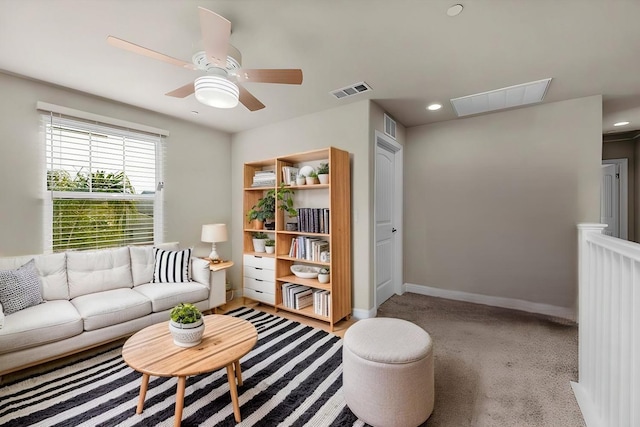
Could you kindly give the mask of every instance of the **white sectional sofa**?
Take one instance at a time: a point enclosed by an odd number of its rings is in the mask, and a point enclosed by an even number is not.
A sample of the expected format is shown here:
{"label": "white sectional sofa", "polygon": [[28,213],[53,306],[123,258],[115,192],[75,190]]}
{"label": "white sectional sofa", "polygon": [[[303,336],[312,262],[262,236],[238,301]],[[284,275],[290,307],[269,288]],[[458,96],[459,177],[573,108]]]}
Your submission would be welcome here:
{"label": "white sectional sofa", "polygon": [[[190,281],[153,283],[155,261],[153,248],[149,246],[139,247],[135,246],[92,251],[74,251],[52,254],[0,258],[0,270],[14,270],[34,259],[38,275],[42,284],[42,303],[8,314],[0,306],[0,375],[31,366],[127,336],[149,325],[169,319],[169,310],[180,302],[194,303],[201,311],[210,310],[221,304],[217,291],[211,288],[209,262],[191,256],[189,264]],[[177,244],[162,247],[167,250],[177,250]]]}

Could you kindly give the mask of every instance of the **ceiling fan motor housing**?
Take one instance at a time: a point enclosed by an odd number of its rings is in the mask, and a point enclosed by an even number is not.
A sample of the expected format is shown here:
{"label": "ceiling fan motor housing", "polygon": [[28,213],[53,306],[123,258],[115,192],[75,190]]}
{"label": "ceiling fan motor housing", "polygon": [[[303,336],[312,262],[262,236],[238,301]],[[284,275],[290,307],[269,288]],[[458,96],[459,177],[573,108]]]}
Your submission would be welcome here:
{"label": "ceiling fan motor housing", "polygon": [[[205,51],[199,51],[194,54],[192,58],[193,64],[199,69],[208,72],[221,67],[212,62],[207,56]],[[228,70],[236,70],[241,68],[241,62],[242,60],[240,50],[229,44],[228,46],[226,68]]]}

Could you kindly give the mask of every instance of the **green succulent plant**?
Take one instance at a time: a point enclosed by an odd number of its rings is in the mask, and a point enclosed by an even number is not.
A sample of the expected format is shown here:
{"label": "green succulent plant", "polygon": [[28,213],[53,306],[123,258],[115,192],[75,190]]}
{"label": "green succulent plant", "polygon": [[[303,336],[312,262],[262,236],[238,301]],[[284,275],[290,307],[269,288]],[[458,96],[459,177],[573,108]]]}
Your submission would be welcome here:
{"label": "green succulent plant", "polygon": [[180,303],[173,308],[170,313],[170,317],[172,321],[177,323],[184,324],[194,323],[202,318],[202,314],[198,308],[194,305],[189,303]]}

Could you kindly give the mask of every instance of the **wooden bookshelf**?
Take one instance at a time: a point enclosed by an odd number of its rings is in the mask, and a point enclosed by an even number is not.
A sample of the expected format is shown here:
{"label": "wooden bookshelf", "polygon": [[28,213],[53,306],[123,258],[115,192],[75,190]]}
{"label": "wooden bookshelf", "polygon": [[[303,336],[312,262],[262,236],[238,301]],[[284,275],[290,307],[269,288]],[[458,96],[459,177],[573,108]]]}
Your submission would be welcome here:
{"label": "wooden bookshelf", "polygon": [[[245,224],[243,245],[245,257],[253,265],[246,265],[244,287],[251,286],[245,294],[250,294],[260,302],[275,306],[275,310],[283,310],[328,322],[331,330],[338,321],[351,318],[352,304],[351,210],[351,182],[349,153],[333,147],[289,155],[261,161],[244,164],[244,207],[243,211]],[[310,232],[285,230],[285,223],[295,221],[290,218],[280,209],[276,209],[275,230],[261,230],[275,240],[275,254],[257,253],[253,250],[252,238],[254,230],[247,222],[246,216],[249,209],[272,188],[277,193],[283,180],[283,167],[294,167],[300,169],[305,166],[317,167],[321,163],[329,163],[329,184],[295,185],[287,185],[287,188],[294,190],[294,208],[328,209],[328,232]],[[329,316],[325,316],[315,313],[313,305],[299,310],[283,305],[282,286],[285,282],[307,286],[315,290],[330,292]],[[290,256],[291,240],[299,237],[324,240],[329,244],[330,261],[325,262],[317,259],[313,261]],[[294,263],[320,267],[330,268],[330,282],[322,284],[316,279],[302,279],[292,274],[290,268]],[[273,268],[273,294],[264,294],[256,293],[255,278],[251,277],[251,270],[256,264],[268,269]],[[276,177],[275,184],[271,186],[253,187],[255,174],[266,170],[273,170]],[[264,293],[265,285],[270,287],[270,282],[261,281],[259,285]],[[247,258],[247,256],[267,258],[256,262],[254,258]],[[264,280],[264,271],[260,271],[260,277]]]}

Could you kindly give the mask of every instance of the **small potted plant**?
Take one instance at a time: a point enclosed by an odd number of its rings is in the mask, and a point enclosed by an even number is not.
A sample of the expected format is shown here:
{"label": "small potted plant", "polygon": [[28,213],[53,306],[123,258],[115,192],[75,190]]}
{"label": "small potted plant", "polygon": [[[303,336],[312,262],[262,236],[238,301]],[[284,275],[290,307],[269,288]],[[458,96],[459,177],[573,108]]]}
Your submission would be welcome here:
{"label": "small potted plant", "polygon": [[317,278],[319,282],[324,284],[329,283],[330,279],[330,271],[329,267],[325,267],[320,269],[319,273]]}
{"label": "small potted plant", "polygon": [[[249,222],[253,222],[253,229],[263,229],[265,221],[272,223],[272,221],[275,217],[275,199],[273,191],[272,189],[261,198],[258,201],[247,213],[247,218]],[[265,228],[269,229],[269,225]]]}
{"label": "small potted plant", "polygon": [[296,178],[296,183],[298,186],[305,185],[306,183],[306,177],[302,174],[298,174]]}
{"label": "small potted plant", "polygon": [[181,347],[192,347],[201,343],[204,330],[204,323],[202,314],[198,308],[194,305],[189,303],[180,303],[173,308],[170,312],[170,317],[169,328],[173,337],[174,344]]}
{"label": "small potted plant", "polygon": [[255,253],[256,252],[265,252],[265,245],[267,238],[268,240],[268,236],[266,233],[262,232],[256,232],[252,234],[254,235],[252,240]]}
{"label": "small potted plant", "polygon": [[273,254],[275,250],[275,240],[271,239],[266,239],[264,243],[265,245],[265,249],[266,253],[271,254]]}
{"label": "small potted plant", "polygon": [[316,184],[318,175],[317,175],[316,171],[313,171],[309,173],[306,178],[306,184],[309,185]]}
{"label": "small potted plant", "polygon": [[327,163],[321,163],[317,170],[317,174],[320,184],[328,184],[329,182],[329,164]]}

